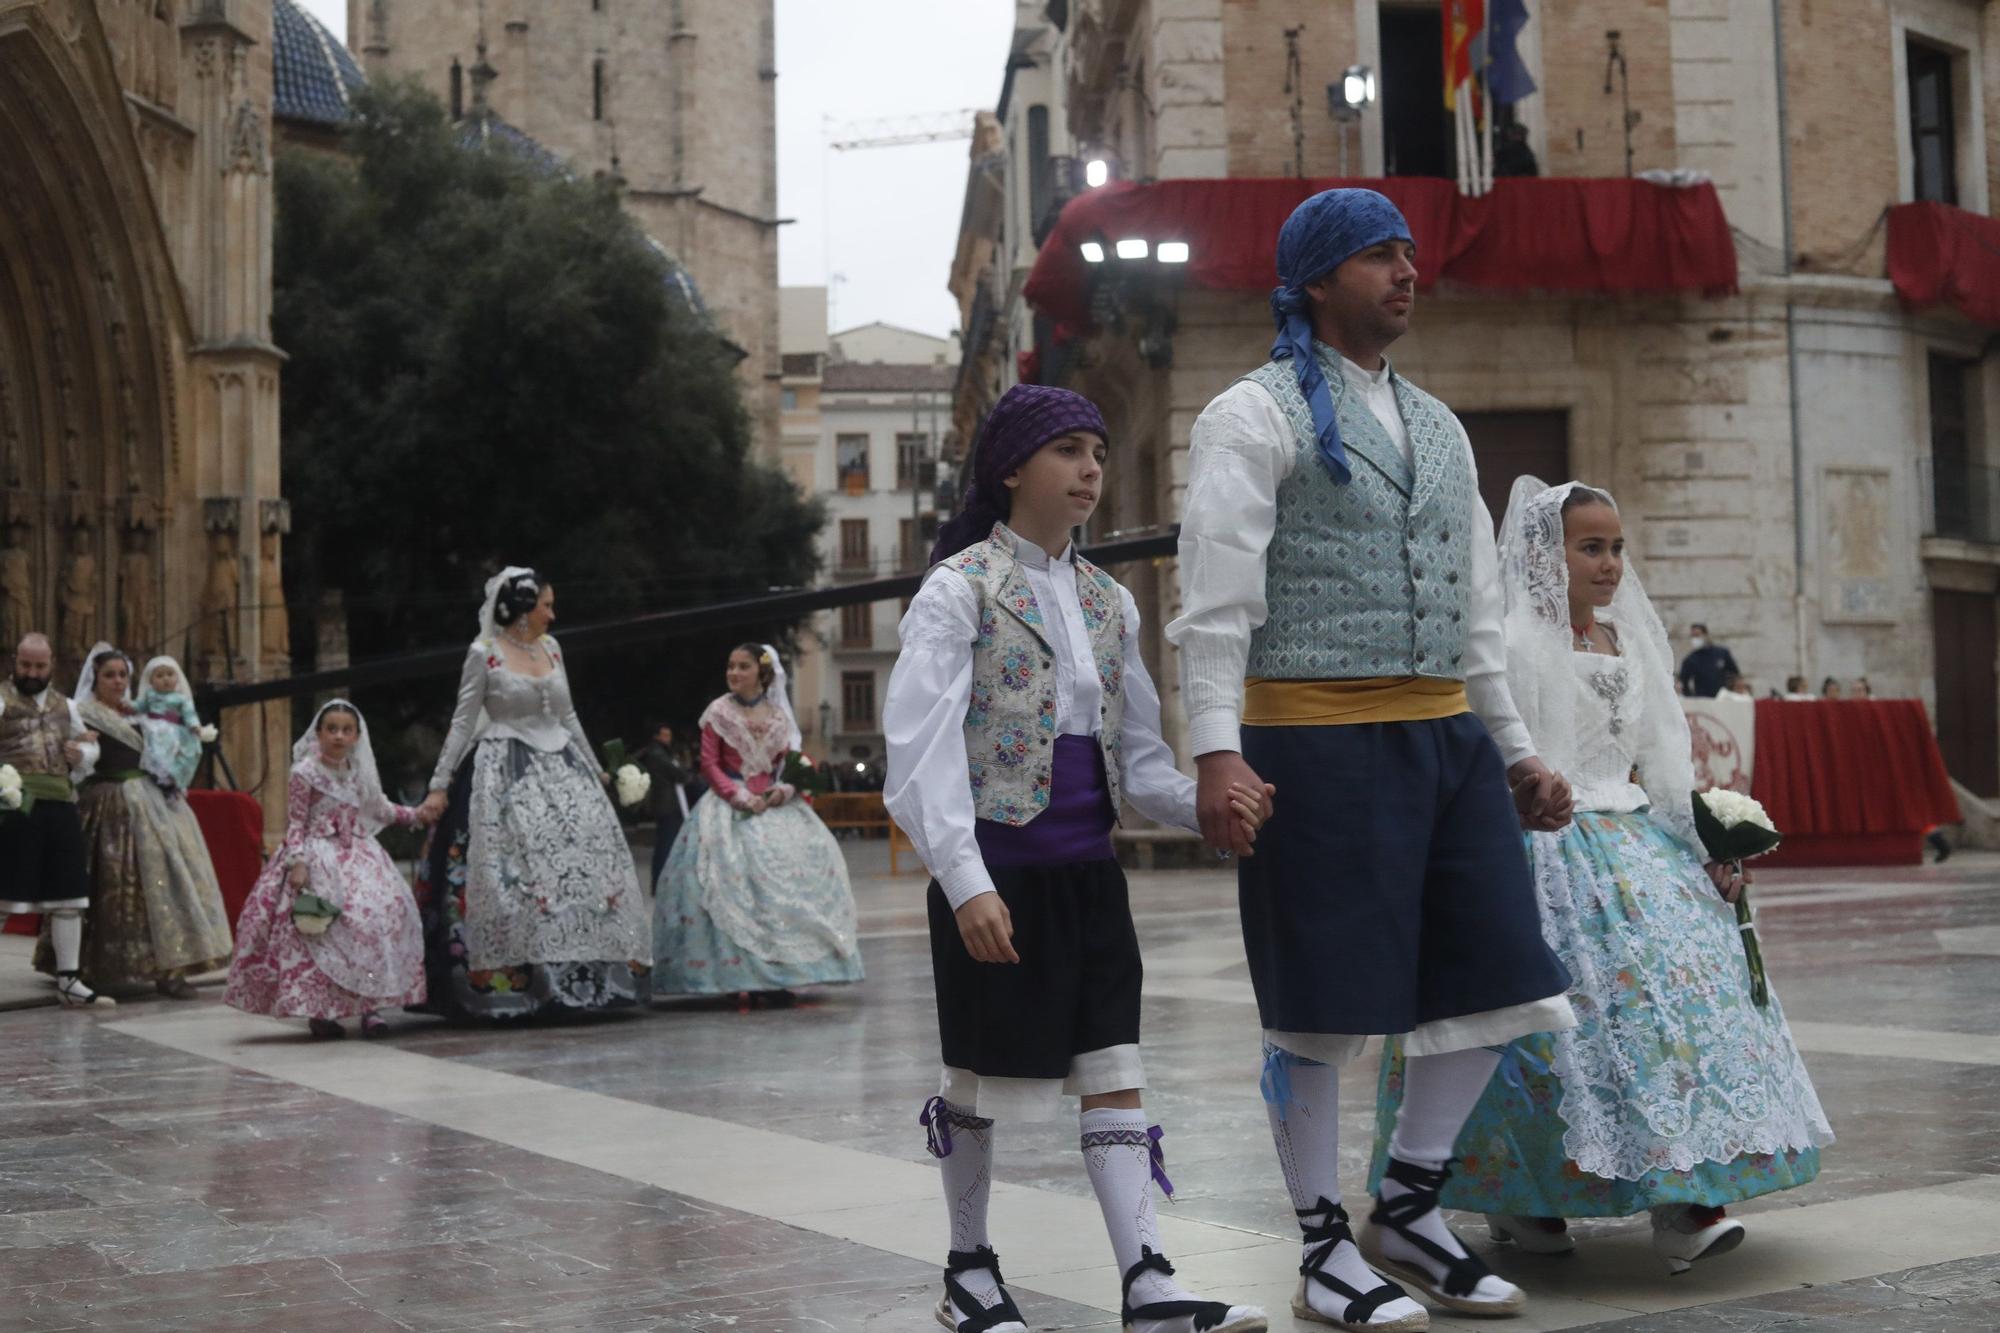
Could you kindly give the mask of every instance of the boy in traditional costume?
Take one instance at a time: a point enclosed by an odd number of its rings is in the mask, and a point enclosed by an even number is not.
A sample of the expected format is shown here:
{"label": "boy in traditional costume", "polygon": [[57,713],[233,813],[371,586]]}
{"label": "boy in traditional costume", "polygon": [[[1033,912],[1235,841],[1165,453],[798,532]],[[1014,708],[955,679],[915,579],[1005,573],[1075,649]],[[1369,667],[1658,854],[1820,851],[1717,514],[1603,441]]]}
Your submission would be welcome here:
{"label": "boy in traditional costume", "polygon": [[[932,553],[933,568],[905,616],[883,717],[888,748],[887,807],[934,877],[927,894],[944,1070],[941,1089],[921,1116],[942,1172],[952,1231],[938,1322],[958,1333],[1026,1333],[986,1235],[995,1121],[1051,1119],[1065,1093],[1082,1097],[1081,1148],[1123,1278],[1123,1321],[1127,1333],[1260,1333],[1268,1324],[1261,1310],[1192,1298],[1178,1286],[1161,1246],[1150,1188],[1169,1190],[1155,1127],[1140,1109],[1144,1076],[1138,1049],[1142,968],[1124,880],[1110,838],[1122,798],[1156,821],[1194,828],[1194,789],[1160,736],[1159,699],[1136,646],[1137,608],[1121,585],[1073,551],[1069,532],[1089,518],[1101,493],[1108,432],[1095,406],[1077,394],[1051,386],[1014,386],[996,404],[979,439],[965,509],[946,524]],[[1265,791],[1244,789],[1229,797],[1233,834],[1247,843],[1267,808]]]}

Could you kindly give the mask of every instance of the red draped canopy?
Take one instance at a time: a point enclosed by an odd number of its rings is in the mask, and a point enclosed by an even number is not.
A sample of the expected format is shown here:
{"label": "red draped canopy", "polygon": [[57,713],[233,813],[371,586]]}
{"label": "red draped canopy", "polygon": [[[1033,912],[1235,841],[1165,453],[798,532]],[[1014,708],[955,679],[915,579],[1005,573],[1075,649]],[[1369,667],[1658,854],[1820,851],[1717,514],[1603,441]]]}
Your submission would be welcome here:
{"label": "red draped canopy", "polygon": [[1206,179],[1111,183],[1070,200],[1041,249],[1024,288],[1027,302],[1069,334],[1089,328],[1092,272],[1121,263],[1089,264],[1078,247],[1087,240],[1103,242],[1108,256],[1117,240],[1186,241],[1191,251],[1181,275],[1188,286],[1224,290],[1268,291],[1276,285],[1276,241],[1289,212],[1311,194],[1338,185],[1362,185],[1382,192],[1402,209],[1417,247],[1420,288],[1445,280],[1477,289],[1576,292],[1697,292],[1726,296],[1737,288],[1736,254],[1727,221],[1713,186],[1665,187],[1634,179],[1502,178],[1486,197],[1465,197],[1449,179],[1398,177],[1378,180]]}
{"label": "red draped canopy", "polygon": [[1888,210],[1887,269],[1897,294],[1910,307],[1949,303],[1969,318],[1989,326],[2000,326],[2000,220],[1934,201],[1899,205]]}
{"label": "red draped canopy", "polygon": [[1923,705],[1915,700],[1757,701],[1753,792],[1786,838],[1768,864],[1796,866],[1920,863],[1923,833],[1933,826],[1959,822],[1962,816]]}

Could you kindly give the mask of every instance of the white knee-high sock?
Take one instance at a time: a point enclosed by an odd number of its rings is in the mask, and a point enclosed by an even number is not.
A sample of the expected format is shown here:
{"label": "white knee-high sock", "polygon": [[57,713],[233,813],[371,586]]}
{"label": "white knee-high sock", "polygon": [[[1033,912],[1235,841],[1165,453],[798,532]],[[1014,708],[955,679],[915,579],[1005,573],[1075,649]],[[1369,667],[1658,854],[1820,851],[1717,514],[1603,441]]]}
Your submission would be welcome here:
{"label": "white knee-high sock", "polygon": [[50,935],[56,970],[60,972],[77,972],[80,962],[81,932],[82,923],[81,914],[74,911],[60,911],[51,914]]}
{"label": "white knee-high sock", "polygon": [[[1457,1136],[1480,1098],[1499,1061],[1499,1053],[1482,1047],[1408,1059],[1405,1064],[1404,1097],[1391,1143],[1390,1157],[1431,1171],[1442,1170],[1453,1154]],[[1390,1259],[1420,1266],[1441,1282],[1447,1267],[1385,1226],[1380,1231],[1383,1254]],[[1433,1209],[1411,1222],[1408,1229],[1429,1239],[1456,1257],[1468,1253],[1448,1228],[1440,1210]],[[1515,1292],[1512,1284],[1492,1275],[1482,1277],[1471,1298],[1497,1301]],[[1386,1201],[1412,1191],[1386,1175],[1381,1184],[1381,1198]]]}
{"label": "white knee-high sock", "polygon": [[[1153,1197],[1150,1140],[1143,1110],[1102,1109],[1083,1111],[1080,1118],[1082,1152],[1122,1277],[1139,1263],[1145,1248],[1163,1254]],[[1134,1307],[1188,1296],[1169,1275],[1149,1270],[1134,1282],[1128,1298]]]}
{"label": "white knee-high sock", "polygon": [[[932,1142],[948,1148],[939,1159],[950,1228],[950,1250],[970,1253],[989,1244],[988,1217],[995,1122],[939,1099],[926,1110],[936,1121],[931,1130]],[[999,1287],[991,1268],[965,1270],[956,1275],[957,1281],[984,1306],[994,1303]],[[975,1312],[962,1310],[961,1318]]]}
{"label": "white knee-high sock", "polygon": [[1483,1047],[1408,1058],[1405,1065],[1404,1094],[1391,1143],[1391,1155],[1430,1169],[1440,1169],[1453,1154],[1457,1136],[1479,1100],[1500,1060],[1499,1053]]}
{"label": "white knee-high sock", "polygon": [[[1302,1230],[1323,1227],[1332,1221],[1331,1207],[1339,1206],[1342,1198],[1338,1166],[1338,1067],[1313,1061],[1267,1046],[1265,1053],[1265,1089],[1267,1114],[1281,1168]],[[1381,1286],[1384,1280],[1367,1265],[1352,1240],[1343,1240],[1321,1261],[1320,1270],[1362,1296]],[[1305,1283],[1307,1304],[1322,1314],[1343,1319],[1351,1299],[1311,1278]],[[1421,1307],[1405,1299],[1388,1302],[1372,1315],[1372,1322],[1392,1322],[1416,1313]],[[1308,1260],[1317,1243],[1302,1245]]]}

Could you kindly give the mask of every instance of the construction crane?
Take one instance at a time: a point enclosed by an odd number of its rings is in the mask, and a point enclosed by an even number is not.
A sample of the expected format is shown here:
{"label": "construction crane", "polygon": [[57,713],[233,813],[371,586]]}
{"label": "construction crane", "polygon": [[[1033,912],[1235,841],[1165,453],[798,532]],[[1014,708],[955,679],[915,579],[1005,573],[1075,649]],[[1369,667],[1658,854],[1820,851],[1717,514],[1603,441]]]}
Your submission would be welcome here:
{"label": "construction crane", "polygon": [[891,147],[969,139],[973,136],[976,107],[946,111],[920,113],[860,120],[836,126],[829,119],[825,124],[827,147],[839,151]]}

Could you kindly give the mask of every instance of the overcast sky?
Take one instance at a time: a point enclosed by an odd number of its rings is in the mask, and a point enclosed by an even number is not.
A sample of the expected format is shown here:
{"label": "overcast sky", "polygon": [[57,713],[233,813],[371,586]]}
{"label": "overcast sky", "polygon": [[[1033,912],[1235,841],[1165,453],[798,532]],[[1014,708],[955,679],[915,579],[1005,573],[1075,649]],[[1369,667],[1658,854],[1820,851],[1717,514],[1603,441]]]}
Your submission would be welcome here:
{"label": "overcast sky", "polygon": [[[994,106],[1003,78],[1014,0],[774,0],[777,18],[779,214],[795,220],[780,232],[780,281],[787,285],[828,283],[830,274],[842,275],[832,295],[835,328],[880,320],[942,335],[957,326],[956,308],[944,287],[955,248],[970,142],[966,141],[835,153],[824,148],[828,120],[837,127],[873,118]],[[345,38],[346,0],[301,0],[337,37]]]}

